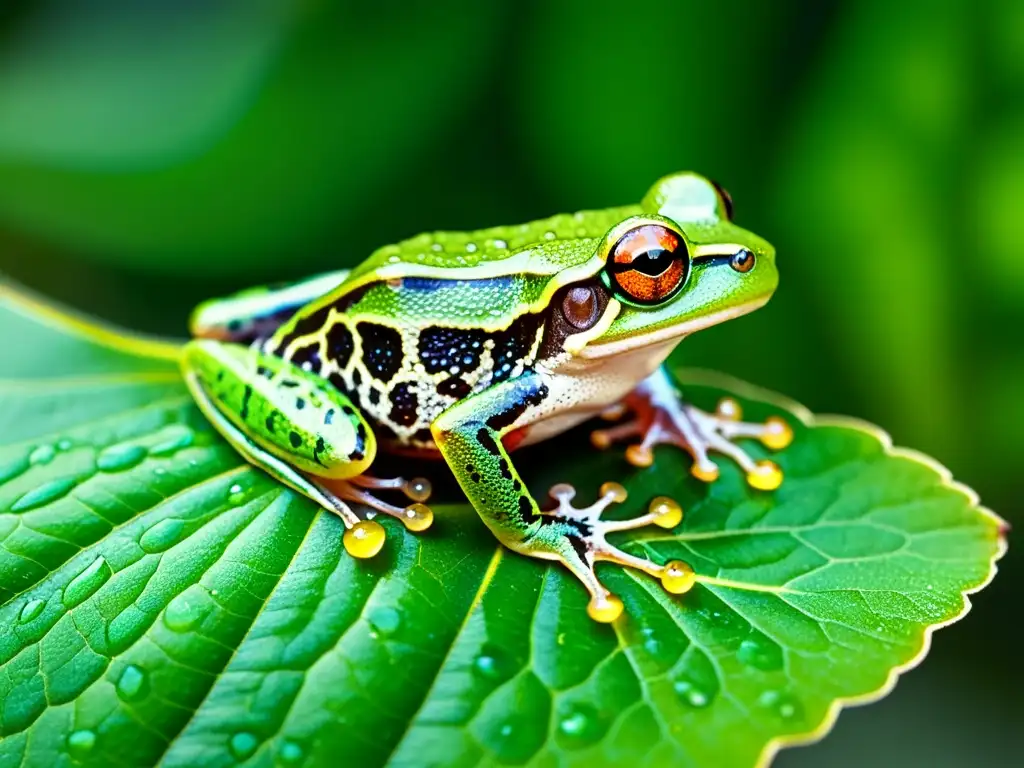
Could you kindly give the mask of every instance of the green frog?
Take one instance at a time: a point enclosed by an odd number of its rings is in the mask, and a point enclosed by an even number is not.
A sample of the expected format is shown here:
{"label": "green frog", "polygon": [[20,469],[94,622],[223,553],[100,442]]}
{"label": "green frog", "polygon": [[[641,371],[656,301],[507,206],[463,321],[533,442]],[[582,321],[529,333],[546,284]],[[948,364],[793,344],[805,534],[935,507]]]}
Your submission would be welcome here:
{"label": "green frog", "polygon": [[[627,496],[620,483],[605,482],[594,505],[574,507],[574,489],[561,483],[550,490],[553,508],[542,508],[511,460],[514,450],[550,438],[598,414],[620,422],[592,432],[592,442],[599,450],[625,440],[627,462],[650,466],[655,445],[673,444],[693,455],[692,475],[711,483],[719,475],[714,453],[737,462],[753,488],[771,492],[783,481],[779,466],[768,460],[756,461],[735,441],[753,437],[775,451],[789,444],[793,431],[783,419],[743,423],[737,402],[725,398],[712,413],[686,403],[661,364],[688,334],[755,310],[767,302],[778,284],[774,250],[765,240],[733,223],[732,200],[721,186],[695,173],[677,173],[658,180],[638,205],[559,215],[525,224],[462,232],[432,232],[377,249],[362,265],[286,285],[252,289],[198,307],[181,363],[189,387],[203,413],[245,459],[342,518],[346,551],[358,558],[372,557],[382,548],[386,532],[374,518],[379,513],[396,516],[412,532],[431,526],[430,483],[424,479],[380,478],[368,474],[377,450],[443,458],[480,516],[501,543],[520,554],[563,562],[590,592],[589,615],[599,622],[615,621],[624,606],[595,576],[594,561],[609,561],[649,573],[678,595],[694,585],[694,571],[683,561],[657,563],[625,552],[606,541],[607,533],[653,525],[671,529],[681,523],[681,507],[669,497],[655,497],[644,514],[628,520],[601,520],[602,511]],[[410,503],[398,507],[378,498],[380,491],[403,492]]]}

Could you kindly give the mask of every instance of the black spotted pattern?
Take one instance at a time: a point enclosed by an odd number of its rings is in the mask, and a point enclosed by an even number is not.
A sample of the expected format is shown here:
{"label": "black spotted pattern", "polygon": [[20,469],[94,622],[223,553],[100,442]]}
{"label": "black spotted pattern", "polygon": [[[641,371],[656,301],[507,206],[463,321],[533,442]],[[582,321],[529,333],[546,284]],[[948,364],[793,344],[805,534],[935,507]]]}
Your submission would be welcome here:
{"label": "black spotted pattern", "polygon": [[535,341],[540,321],[540,316],[533,314],[526,314],[521,317],[511,324],[508,329],[492,334],[494,345],[492,352],[493,361],[493,381],[502,381],[508,379],[511,375],[517,362],[522,360],[527,356]]}
{"label": "black spotted pattern", "polygon": [[351,332],[344,323],[337,322],[328,330],[326,337],[328,358],[333,360],[338,368],[342,369],[346,368],[354,350],[354,340]]}
{"label": "black spotted pattern", "polygon": [[417,422],[418,397],[415,391],[415,385],[410,382],[401,382],[392,389],[389,396],[391,407],[389,418],[392,423],[406,427],[411,426]]}
{"label": "black spotted pattern", "polygon": [[452,397],[458,399],[462,399],[466,397],[472,392],[472,386],[459,376],[452,376],[442,381],[437,385],[436,389],[439,394]]}
{"label": "black spotted pattern", "polygon": [[313,334],[322,329],[326,322],[331,309],[328,305],[304,317],[300,317],[295,323],[293,328],[284,336],[274,350],[275,354],[283,355],[285,351],[293,342],[299,338]]}
{"label": "black spotted pattern", "polygon": [[356,328],[362,342],[362,356],[365,367],[373,377],[384,383],[389,382],[402,366],[403,355],[401,334],[391,327],[363,321],[357,324]]}
{"label": "black spotted pattern", "polygon": [[316,373],[320,372],[322,365],[319,343],[314,343],[304,346],[296,350],[290,357],[291,362],[303,369]]}
{"label": "black spotted pattern", "polygon": [[486,335],[483,331],[476,329],[459,329],[431,326],[420,332],[419,339],[419,357],[426,371],[431,374],[450,372],[454,374],[473,371],[478,367]]}

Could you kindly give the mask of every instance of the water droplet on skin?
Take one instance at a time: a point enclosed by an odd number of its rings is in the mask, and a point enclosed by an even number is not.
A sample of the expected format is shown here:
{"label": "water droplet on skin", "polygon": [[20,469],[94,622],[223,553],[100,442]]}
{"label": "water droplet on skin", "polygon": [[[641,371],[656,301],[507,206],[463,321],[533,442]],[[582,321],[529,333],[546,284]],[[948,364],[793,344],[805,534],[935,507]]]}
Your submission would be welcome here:
{"label": "water droplet on skin", "polygon": [[737,653],[737,657],[742,663],[763,671],[773,671],[781,668],[783,664],[783,652],[779,645],[763,635],[757,633],[742,640]]}
{"label": "water droplet on skin", "polygon": [[229,748],[233,756],[241,760],[250,757],[256,750],[259,743],[256,737],[252,733],[246,732],[240,732],[233,735],[229,742]]}
{"label": "water droplet on skin", "polygon": [[116,685],[116,693],[121,700],[126,702],[141,699],[148,693],[148,681],[145,671],[135,665],[128,665],[122,673]]}
{"label": "water droplet on skin", "polygon": [[703,708],[709,705],[713,697],[711,693],[699,687],[693,682],[684,678],[680,678],[673,682],[673,689],[682,702],[687,705],[694,708]]}
{"label": "water droplet on skin", "polygon": [[143,446],[124,444],[112,446],[102,451],[97,458],[97,466],[101,471],[112,473],[127,470],[136,466],[144,460],[148,452]]}
{"label": "water droplet on skin", "polygon": [[401,625],[401,614],[394,608],[387,606],[375,606],[369,611],[368,620],[370,624],[378,635],[385,637],[393,636],[399,629]]}
{"label": "water droplet on skin", "polygon": [[558,729],[568,747],[581,747],[594,742],[602,735],[600,720],[595,710],[587,704],[578,703],[572,705],[559,720]]}
{"label": "water droplet on skin", "polygon": [[160,521],[144,532],[140,540],[140,546],[146,552],[151,554],[165,551],[180,540],[184,529],[184,522],[176,518],[168,518]]}
{"label": "water droplet on skin", "polygon": [[66,477],[52,480],[39,486],[20,497],[11,507],[11,511],[26,511],[40,507],[65,496],[77,485],[77,477]]}
{"label": "water droplet on skin", "polygon": [[29,455],[29,463],[35,466],[49,464],[55,456],[57,452],[55,447],[51,445],[41,445],[34,449]]}
{"label": "water droplet on skin", "polygon": [[507,248],[507,241],[499,239],[495,240],[493,244],[496,249],[503,250]]}
{"label": "water droplet on skin", "polygon": [[281,762],[288,765],[297,765],[304,759],[305,755],[301,746],[295,742],[285,740],[281,745],[278,751],[278,755]]}
{"label": "water droplet on skin", "polygon": [[162,430],[162,440],[149,449],[149,455],[158,457],[167,456],[192,445],[195,439],[193,431],[180,424],[174,424]]}
{"label": "water droplet on skin", "polygon": [[87,568],[71,580],[65,588],[62,597],[63,604],[68,608],[73,608],[81,603],[97,591],[113,574],[112,569],[103,556],[99,556]]}
{"label": "water droplet on skin", "polygon": [[68,752],[74,757],[83,757],[89,754],[95,746],[96,738],[95,732],[87,729],[82,729],[71,732],[67,739],[67,744]]}
{"label": "water droplet on skin", "polygon": [[18,619],[20,623],[28,623],[40,615],[45,607],[45,601],[38,599],[34,599],[25,603],[19,615]]}
{"label": "water droplet on skin", "polygon": [[545,240],[554,240],[556,237],[556,233],[553,231],[546,231],[543,236]]}
{"label": "water droplet on skin", "polygon": [[762,693],[758,700],[759,704],[763,707],[772,710],[780,719],[787,720],[803,719],[803,709],[798,699],[786,692],[770,690]]}

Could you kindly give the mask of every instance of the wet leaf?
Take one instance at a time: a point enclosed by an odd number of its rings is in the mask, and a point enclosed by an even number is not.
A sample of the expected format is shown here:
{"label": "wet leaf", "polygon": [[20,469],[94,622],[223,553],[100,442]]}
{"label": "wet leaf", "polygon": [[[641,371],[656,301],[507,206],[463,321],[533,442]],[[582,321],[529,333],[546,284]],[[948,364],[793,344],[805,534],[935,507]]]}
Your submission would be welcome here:
{"label": "wet leaf", "polygon": [[240,461],[200,417],[177,376],[174,346],[120,337],[68,319],[0,286],[0,333],[7,340],[0,369],[0,763],[114,765],[436,765],[517,764],[742,766],[764,761],[780,746],[822,736],[843,703],[878,698],[925,653],[931,631],[964,615],[969,593],[986,584],[1004,547],[1000,522],[935,465],[917,455],[891,450],[881,432],[850,422],[816,420],[798,407],[740,384],[682,372],[690,398],[707,406],[729,390],[755,420],[781,413],[796,426],[796,440],[777,458],[788,478],[775,494],[751,491],[732,465],[710,487],[690,478],[685,457],[665,448],[651,469],[634,472],[614,453],[592,453],[581,430],[522,453],[520,464],[538,494],[554,480],[572,480],[586,497],[604,479],[619,477],[631,492],[620,513],[636,513],[657,493],[676,497],[686,513],[676,530],[637,535],[625,545],[635,552],[691,562],[699,584],[684,597],[670,597],[647,577],[606,567],[601,574],[626,603],[626,615],[611,627],[587,619],[585,591],[561,568],[501,550],[467,504],[441,498],[434,529],[415,537],[388,520],[386,549],[373,561],[355,561],[343,552],[340,521]]}

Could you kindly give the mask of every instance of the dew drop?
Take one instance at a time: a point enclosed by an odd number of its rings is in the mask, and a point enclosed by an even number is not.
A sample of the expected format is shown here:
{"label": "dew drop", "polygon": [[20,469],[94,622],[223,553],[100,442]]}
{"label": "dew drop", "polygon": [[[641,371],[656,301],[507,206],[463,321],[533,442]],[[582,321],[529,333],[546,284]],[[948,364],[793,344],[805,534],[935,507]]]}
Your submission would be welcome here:
{"label": "dew drop", "polygon": [[783,664],[783,654],[780,646],[759,632],[744,639],[741,643],[737,652],[737,657],[742,663],[763,671],[773,671],[781,668]]}
{"label": "dew drop", "polygon": [[160,521],[144,532],[140,540],[140,546],[146,552],[151,554],[165,551],[180,540],[184,529],[184,522],[176,518],[167,518]]}
{"label": "dew drop", "polygon": [[5,483],[23,474],[31,465],[29,459],[23,456],[8,463],[0,465],[0,484]]}
{"label": "dew drop", "polygon": [[246,759],[254,753],[259,743],[255,735],[245,731],[234,734],[229,741],[229,748],[233,756],[240,760]]}
{"label": "dew drop", "polygon": [[21,623],[27,623],[33,620],[41,614],[45,606],[45,601],[38,599],[34,599],[25,603],[19,614],[18,621]]}
{"label": "dew drop", "polygon": [[759,704],[763,707],[772,710],[781,720],[790,720],[803,719],[803,708],[799,701],[792,694],[782,691],[769,690],[762,693],[758,700]]}
{"label": "dew drop", "polygon": [[687,705],[694,708],[703,708],[709,705],[714,695],[688,679],[684,678],[679,678],[673,682],[673,689],[682,702]]}
{"label": "dew drop", "polygon": [[116,683],[116,694],[123,701],[129,702],[143,698],[148,692],[148,680],[145,671],[135,665],[127,665]]}
{"label": "dew drop", "polygon": [[398,632],[401,625],[401,614],[394,608],[387,606],[375,606],[369,611],[368,620],[370,624],[378,635],[385,637],[391,636]]}
{"label": "dew drop", "polygon": [[543,238],[546,240],[554,240],[556,237],[556,233],[553,231],[548,231],[544,233]]}
{"label": "dew drop", "polygon": [[282,742],[278,751],[278,755],[281,762],[287,765],[297,765],[302,762],[305,756],[304,752],[301,746],[295,742],[287,740]]}
{"label": "dew drop", "polygon": [[81,603],[97,591],[112,575],[112,569],[103,556],[99,556],[83,571],[71,580],[65,588],[62,597],[63,604],[68,608],[73,608]]}
{"label": "dew drop", "polygon": [[96,734],[91,730],[85,729],[81,729],[72,732],[67,738],[67,744],[68,752],[74,757],[84,757],[90,753],[95,746],[96,738]]}
{"label": "dew drop", "polygon": [[205,616],[206,606],[200,604],[197,597],[191,596],[186,592],[173,598],[165,609],[163,615],[163,621],[166,627],[175,632],[183,633],[191,630]]}
{"label": "dew drop", "polygon": [[228,503],[233,506],[240,506],[246,499],[247,495],[247,491],[240,483],[234,483],[229,489]]}
{"label": "dew drop", "polygon": [[62,439],[56,445],[57,449],[63,452],[70,450],[73,446],[73,442],[68,439]]}
{"label": "dew drop", "polygon": [[133,468],[143,461],[148,452],[144,447],[138,445],[122,444],[108,447],[97,456],[97,466],[101,471],[111,473],[123,471]]}
{"label": "dew drop", "polygon": [[39,486],[20,497],[11,507],[11,511],[26,511],[43,506],[68,494],[77,484],[77,479],[73,477],[64,477],[49,481]]}
{"label": "dew drop", "polygon": [[493,244],[496,249],[503,250],[507,248],[507,241],[500,239],[496,239]]}
{"label": "dew drop", "polygon": [[474,243],[470,242],[466,244],[465,249],[467,253],[475,253],[479,247]]}
{"label": "dew drop", "polygon": [[171,455],[193,444],[195,437],[193,431],[181,424],[173,424],[162,430],[162,440],[149,449],[150,455],[159,457]]}
{"label": "dew drop", "polygon": [[50,463],[56,455],[57,452],[55,447],[51,445],[41,445],[34,449],[29,455],[29,462],[33,465],[45,465]]}
{"label": "dew drop", "polygon": [[506,679],[509,675],[509,665],[503,652],[495,646],[486,643],[473,663],[474,672],[481,678],[492,681],[498,681]]}
{"label": "dew drop", "polygon": [[558,721],[558,731],[564,738],[566,745],[570,747],[581,747],[594,742],[602,735],[600,720],[596,711],[591,707],[585,704],[573,704]]}

